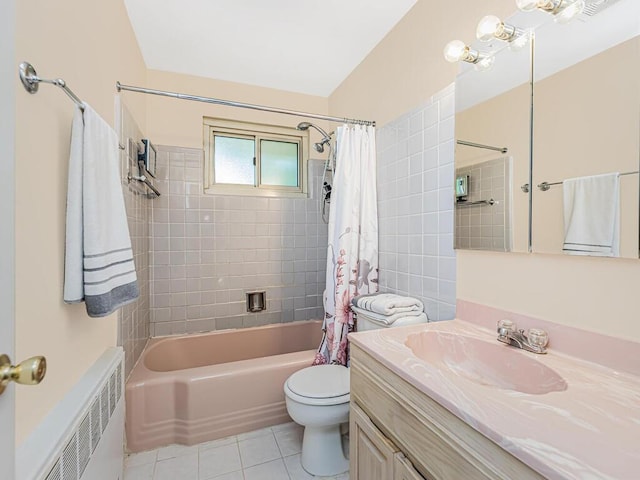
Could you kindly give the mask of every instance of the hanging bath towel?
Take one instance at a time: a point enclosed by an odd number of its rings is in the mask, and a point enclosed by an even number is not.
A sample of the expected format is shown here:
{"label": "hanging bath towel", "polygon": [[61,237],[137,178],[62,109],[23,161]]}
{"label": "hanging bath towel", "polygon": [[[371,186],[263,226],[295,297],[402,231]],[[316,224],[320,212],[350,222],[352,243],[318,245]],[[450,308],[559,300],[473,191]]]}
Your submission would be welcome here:
{"label": "hanging bath towel", "polygon": [[564,220],[565,237],[563,247],[563,253],[571,255],[609,256],[614,257],[619,256],[619,202],[619,173],[607,174],[569,179],[563,181]]}
{"label": "hanging bath towel", "polygon": [[64,299],[65,303],[78,303],[84,301],[90,317],[100,317],[108,315],[120,307],[135,300],[139,295],[133,255],[119,173],[118,160],[118,142],[116,133],[92,108],[84,103],[84,112],[76,107],[72,129],[67,201]]}

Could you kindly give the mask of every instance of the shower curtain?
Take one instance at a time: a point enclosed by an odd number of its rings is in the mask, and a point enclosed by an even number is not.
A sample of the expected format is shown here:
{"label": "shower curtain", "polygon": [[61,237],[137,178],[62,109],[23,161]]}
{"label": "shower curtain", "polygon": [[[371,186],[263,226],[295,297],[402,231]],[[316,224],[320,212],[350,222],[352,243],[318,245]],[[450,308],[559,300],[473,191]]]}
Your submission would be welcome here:
{"label": "shower curtain", "polygon": [[353,126],[345,125],[337,129],[337,151],[328,227],[328,247],[325,296],[324,301],[325,315],[323,327],[324,335],[313,365],[328,364],[347,365],[349,360],[347,336],[354,326],[350,303],[355,295],[378,292],[378,219],[377,212],[375,128],[371,126]]}

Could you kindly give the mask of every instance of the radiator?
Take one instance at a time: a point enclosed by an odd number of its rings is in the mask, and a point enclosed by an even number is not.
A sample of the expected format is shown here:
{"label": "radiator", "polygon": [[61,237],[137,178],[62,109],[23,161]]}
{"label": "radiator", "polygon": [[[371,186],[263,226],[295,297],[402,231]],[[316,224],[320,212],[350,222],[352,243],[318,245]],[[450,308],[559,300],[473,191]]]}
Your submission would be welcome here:
{"label": "radiator", "polygon": [[122,349],[113,347],[105,352],[17,450],[16,461],[17,480],[123,480],[124,399],[123,390],[124,355]]}

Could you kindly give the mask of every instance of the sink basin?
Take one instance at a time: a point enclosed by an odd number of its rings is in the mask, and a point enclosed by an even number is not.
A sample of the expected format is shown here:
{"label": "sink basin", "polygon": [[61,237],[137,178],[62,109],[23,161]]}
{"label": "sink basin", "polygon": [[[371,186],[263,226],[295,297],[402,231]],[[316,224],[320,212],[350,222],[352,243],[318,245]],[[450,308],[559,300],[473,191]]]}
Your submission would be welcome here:
{"label": "sink basin", "polygon": [[530,354],[496,342],[495,344],[467,336],[435,331],[423,331],[408,336],[405,345],[420,359],[439,368],[445,368],[457,375],[482,385],[531,394],[542,394],[567,390],[567,384],[563,378],[552,369],[538,361]]}

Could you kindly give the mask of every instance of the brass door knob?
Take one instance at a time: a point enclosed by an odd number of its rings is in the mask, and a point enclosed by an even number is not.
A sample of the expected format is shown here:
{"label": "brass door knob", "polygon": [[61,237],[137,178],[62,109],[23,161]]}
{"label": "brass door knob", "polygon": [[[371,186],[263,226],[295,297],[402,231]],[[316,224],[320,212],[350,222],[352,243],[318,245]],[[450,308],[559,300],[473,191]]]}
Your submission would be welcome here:
{"label": "brass door knob", "polygon": [[35,385],[40,383],[46,375],[46,359],[42,356],[38,356],[32,357],[22,362],[16,366],[13,366],[9,357],[4,354],[0,356],[0,394],[3,393],[8,383],[12,381],[25,385]]}

